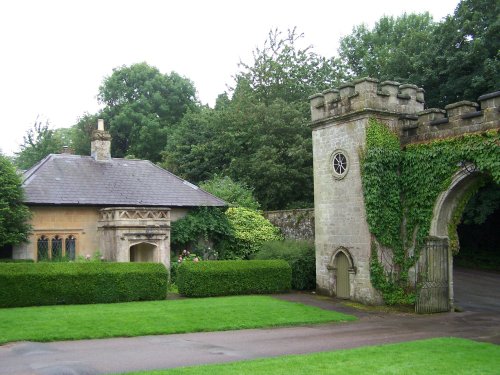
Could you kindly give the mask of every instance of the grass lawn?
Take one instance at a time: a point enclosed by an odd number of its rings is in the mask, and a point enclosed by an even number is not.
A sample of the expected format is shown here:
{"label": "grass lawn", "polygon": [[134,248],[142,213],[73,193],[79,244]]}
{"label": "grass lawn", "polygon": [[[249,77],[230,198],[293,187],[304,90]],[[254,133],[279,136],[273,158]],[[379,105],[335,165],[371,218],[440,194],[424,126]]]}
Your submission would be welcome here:
{"label": "grass lawn", "polygon": [[303,355],[294,355],[265,359],[235,362],[226,364],[189,367],[158,371],[139,372],[130,374],[182,375],[211,374],[223,375],[228,374],[282,374],[286,375],[295,374],[401,374],[413,375],[418,374],[426,375],[433,374],[500,374],[500,346],[463,339],[451,338],[434,339],[359,348],[355,349],[326,352]]}
{"label": "grass lawn", "polygon": [[287,302],[266,296],[235,296],[231,297],[208,298],[107,304],[4,308],[0,309],[0,344],[15,341],[48,341],[116,337],[128,337],[146,335],[228,330],[265,327],[285,326],[355,320],[355,317],[302,304]]}

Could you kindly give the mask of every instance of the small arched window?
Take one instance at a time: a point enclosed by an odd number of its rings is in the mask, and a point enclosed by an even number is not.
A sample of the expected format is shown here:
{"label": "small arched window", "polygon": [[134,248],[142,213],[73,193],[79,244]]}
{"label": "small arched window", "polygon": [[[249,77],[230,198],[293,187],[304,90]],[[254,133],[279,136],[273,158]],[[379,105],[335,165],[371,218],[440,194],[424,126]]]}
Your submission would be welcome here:
{"label": "small arched window", "polygon": [[56,237],[52,238],[51,245],[51,256],[52,260],[57,260],[62,258],[62,238],[58,236],[54,236]]}
{"label": "small arched window", "polygon": [[49,241],[47,237],[43,236],[42,236],[38,239],[37,244],[37,257],[38,261],[48,260],[48,258],[49,252],[48,254],[49,246]]}
{"label": "small arched window", "polygon": [[66,257],[70,260],[75,260],[76,250],[76,238],[72,235],[68,237],[65,242],[65,251]]}

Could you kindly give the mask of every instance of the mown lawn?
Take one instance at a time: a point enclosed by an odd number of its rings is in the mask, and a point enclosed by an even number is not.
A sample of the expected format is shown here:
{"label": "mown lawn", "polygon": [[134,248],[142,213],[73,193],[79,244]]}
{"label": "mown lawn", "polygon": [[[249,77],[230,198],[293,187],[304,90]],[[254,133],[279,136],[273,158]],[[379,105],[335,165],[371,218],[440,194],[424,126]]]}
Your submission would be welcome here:
{"label": "mown lawn", "polygon": [[6,308],[0,309],[0,343],[25,340],[34,341],[48,341],[133,336],[242,329],[252,328],[285,326],[355,320],[355,317],[302,304],[287,302],[266,296],[235,296],[227,297],[107,304]]}
{"label": "mown lawn", "polygon": [[129,373],[136,374],[173,375],[177,374],[190,375],[262,374],[270,375],[277,374],[289,375],[294,374],[385,374],[432,375],[439,374],[483,374],[500,374],[500,346],[463,339],[451,338],[434,339],[376,346],[330,352],[326,352],[303,355],[295,355],[230,363],[226,364],[189,367],[167,370]]}

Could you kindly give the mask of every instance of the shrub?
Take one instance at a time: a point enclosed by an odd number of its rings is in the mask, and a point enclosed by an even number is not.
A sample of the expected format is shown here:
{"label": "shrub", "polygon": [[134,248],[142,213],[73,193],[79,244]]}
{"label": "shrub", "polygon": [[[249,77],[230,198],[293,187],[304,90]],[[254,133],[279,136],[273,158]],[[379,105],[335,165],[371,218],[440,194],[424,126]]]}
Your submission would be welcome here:
{"label": "shrub", "polygon": [[47,263],[17,264],[1,263],[0,268],[0,307],[8,307],[42,305],[105,303],[146,300],[160,300],[166,298],[168,279],[168,272],[163,264],[153,263]]}
{"label": "shrub", "polygon": [[222,259],[247,259],[259,250],[262,243],[269,241],[278,240],[282,239],[278,228],[258,212],[256,211],[240,207],[231,207],[225,212],[230,225],[233,229],[234,233],[232,237],[227,239],[220,244],[220,255]]}
{"label": "shrub", "polygon": [[260,251],[253,258],[262,260],[269,259],[282,259],[286,261],[290,264],[292,272],[292,288],[298,290],[311,290],[316,288],[316,275],[315,252],[314,244],[308,241],[292,240],[286,240],[282,241],[272,241],[263,243]]}
{"label": "shrub", "polygon": [[288,263],[282,260],[272,260],[228,261],[183,262],[178,269],[177,282],[180,294],[190,297],[204,297],[229,295],[274,293],[288,291],[291,286],[291,269]]}

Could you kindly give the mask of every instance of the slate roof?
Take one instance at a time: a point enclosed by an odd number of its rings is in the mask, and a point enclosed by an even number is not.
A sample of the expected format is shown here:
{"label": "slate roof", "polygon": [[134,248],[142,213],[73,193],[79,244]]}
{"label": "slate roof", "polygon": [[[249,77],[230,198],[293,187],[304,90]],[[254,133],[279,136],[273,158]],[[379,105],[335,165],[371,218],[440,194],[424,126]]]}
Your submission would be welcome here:
{"label": "slate roof", "polygon": [[151,206],[174,207],[216,206],[226,206],[225,202],[167,171],[146,160],[112,159],[108,161],[96,161],[92,157],[66,154],[51,154],[24,173],[23,186],[26,204],[86,205],[111,206]]}

